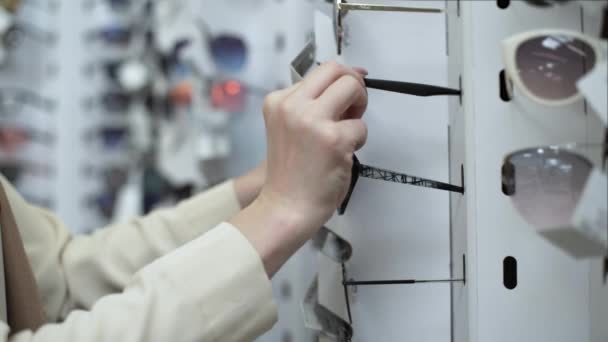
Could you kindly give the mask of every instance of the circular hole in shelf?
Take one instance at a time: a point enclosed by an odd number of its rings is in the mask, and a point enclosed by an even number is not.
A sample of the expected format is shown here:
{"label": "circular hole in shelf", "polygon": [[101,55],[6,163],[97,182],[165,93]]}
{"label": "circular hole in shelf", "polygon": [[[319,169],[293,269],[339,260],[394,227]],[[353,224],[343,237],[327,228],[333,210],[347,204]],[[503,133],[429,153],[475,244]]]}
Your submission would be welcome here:
{"label": "circular hole in shelf", "polygon": [[497,0],[497,6],[501,9],[505,9],[509,7],[511,2],[510,0]]}

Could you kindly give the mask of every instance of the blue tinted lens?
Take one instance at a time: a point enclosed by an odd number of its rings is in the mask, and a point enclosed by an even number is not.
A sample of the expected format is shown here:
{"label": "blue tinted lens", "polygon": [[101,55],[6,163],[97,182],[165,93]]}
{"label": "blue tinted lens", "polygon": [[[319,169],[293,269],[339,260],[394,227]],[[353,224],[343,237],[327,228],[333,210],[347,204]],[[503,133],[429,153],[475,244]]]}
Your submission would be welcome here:
{"label": "blue tinted lens", "polygon": [[119,147],[127,137],[128,133],[128,129],[121,127],[105,127],[101,129],[100,133],[105,145],[109,148]]}
{"label": "blue tinted lens", "polygon": [[229,35],[219,35],[212,40],[210,44],[211,54],[216,65],[225,71],[232,72],[236,72],[241,70],[246,62],[247,54],[247,49],[245,43],[241,38]]}
{"label": "blue tinted lens", "polygon": [[102,39],[109,43],[122,44],[126,44],[130,42],[132,30],[128,27],[116,26],[111,26],[102,29],[100,33]]}

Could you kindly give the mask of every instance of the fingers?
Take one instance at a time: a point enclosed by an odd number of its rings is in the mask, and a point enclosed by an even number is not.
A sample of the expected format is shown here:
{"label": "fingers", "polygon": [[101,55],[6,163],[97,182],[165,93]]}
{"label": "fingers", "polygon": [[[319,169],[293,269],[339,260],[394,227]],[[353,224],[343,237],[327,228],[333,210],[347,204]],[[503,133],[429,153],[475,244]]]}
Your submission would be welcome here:
{"label": "fingers", "polygon": [[318,106],[318,114],[328,119],[336,120],[347,119],[357,119],[361,118],[367,106],[367,94],[366,90],[357,79],[348,74],[341,77],[327,88],[317,100]]}
{"label": "fingers", "polygon": [[363,77],[367,76],[368,75],[368,71],[366,69],[359,67],[352,67],[352,69],[358,73]]}
{"label": "fingers", "polygon": [[362,120],[358,119],[348,119],[350,120],[345,120],[335,123],[336,126],[342,138],[341,141],[345,145],[341,146],[341,150],[349,153],[353,153],[363,147],[367,140],[368,131],[366,124]]}
{"label": "fingers", "polygon": [[269,93],[265,98],[263,108],[264,113],[270,113],[274,111],[274,109],[278,107],[283,101],[300,88],[302,81],[295,83],[289,87]]}
{"label": "fingers", "polygon": [[316,99],[332,84],[341,77],[345,75],[350,75],[360,82],[363,87],[364,83],[362,75],[358,72],[352,69],[339,64],[333,61],[323,63],[323,64],[314,70],[302,81],[302,85],[298,94],[307,98],[308,99]]}

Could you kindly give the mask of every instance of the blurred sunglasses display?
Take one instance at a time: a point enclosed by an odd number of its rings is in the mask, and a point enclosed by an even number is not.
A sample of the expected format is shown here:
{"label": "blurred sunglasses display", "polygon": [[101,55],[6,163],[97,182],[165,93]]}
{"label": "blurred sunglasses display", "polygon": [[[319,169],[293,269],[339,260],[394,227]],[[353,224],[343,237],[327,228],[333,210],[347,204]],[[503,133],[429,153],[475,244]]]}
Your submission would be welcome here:
{"label": "blurred sunglasses display", "polygon": [[511,153],[504,158],[501,170],[502,176],[502,192],[510,198],[513,205],[523,218],[532,225],[539,228],[551,228],[567,225],[576,209],[588,179],[594,167],[592,160],[589,156],[600,156],[606,145],[586,145],[568,144],[570,145],[536,147],[519,150]]}
{"label": "blurred sunglasses display", "polygon": [[126,59],[112,60],[103,62],[101,66],[106,76],[112,83],[120,88],[120,89],[131,93],[143,90],[149,84],[149,73],[148,68],[141,60],[125,58]]}
{"label": "blurred sunglasses display", "polygon": [[346,31],[343,22],[344,18],[348,12],[353,10],[364,11],[404,12],[415,13],[442,13],[443,9],[437,8],[411,7],[385,5],[361,3],[349,2],[345,0],[333,0],[333,14],[334,32],[337,48],[337,54],[341,56],[343,43],[346,35]]}
{"label": "blurred sunglasses display", "polygon": [[12,154],[28,142],[28,133],[20,129],[16,129],[12,127],[4,127],[0,126],[0,151],[8,154]]}
{"label": "blurred sunglasses display", "polygon": [[0,45],[3,45],[9,48],[15,48],[20,45],[20,43],[26,39],[30,40],[48,47],[53,45],[56,41],[56,34],[34,25],[17,17],[8,16],[8,17],[0,13]]}
{"label": "blurred sunglasses display", "polygon": [[505,66],[505,84],[508,100],[513,98],[513,84],[525,95],[540,104],[551,106],[559,106],[566,105],[579,101],[582,97],[577,88],[577,82],[598,63],[605,62],[608,46],[605,42],[574,31],[560,30],[539,30],[520,33],[503,41],[503,55]]}
{"label": "blurred sunglasses display", "polygon": [[32,142],[47,146],[53,143],[55,141],[53,134],[29,128],[10,126],[0,123],[0,151],[10,155],[19,151],[19,149]]}
{"label": "blurred sunglasses display", "polygon": [[17,115],[21,113],[24,107],[29,106],[43,111],[49,113],[54,109],[55,102],[42,96],[35,92],[28,89],[11,87],[0,88],[0,117],[4,115],[9,116]]}
{"label": "blurred sunglasses display", "polygon": [[129,110],[132,103],[133,99],[132,95],[128,93],[117,91],[111,91],[103,94],[100,99],[100,104],[104,111],[110,113],[114,113],[118,114],[127,112]]}
{"label": "blurred sunglasses display", "polygon": [[46,178],[49,178],[53,176],[53,169],[48,165],[41,164],[21,159],[11,158],[4,158],[4,157],[0,159],[0,173],[12,184],[18,185],[22,177],[26,176]]}
{"label": "blurred sunglasses display", "polygon": [[129,140],[129,131],[128,127],[112,126],[104,126],[91,130],[84,135],[85,139],[89,141],[100,141],[102,146],[106,149],[112,151],[128,146]]}
{"label": "blurred sunglasses display", "polygon": [[214,62],[221,70],[229,72],[237,72],[243,69],[247,59],[248,50],[245,41],[240,37],[229,34],[222,34],[212,38],[209,43],[210,51]]}
{"label": "blurred sunglasses display", "polygon": [[100,28],[88,34],[87,37],[90,40],[100,40],[105,43],[109,45],[120,46],[126,46],[130,44],[134,35],[135,30],[134,25],[128,24],[122,24],[116,23],[114,24],[110,24]]}
{"label": "blurred sunglasses display", "polygon": [[214,108],[221,109],[228,112],[234,113],[243,111],[246,103],[246,87],[240,82],[236,80],[228,80],[226,81],[218,81],[213,83],[210,89],[210,95],[211,103]]}

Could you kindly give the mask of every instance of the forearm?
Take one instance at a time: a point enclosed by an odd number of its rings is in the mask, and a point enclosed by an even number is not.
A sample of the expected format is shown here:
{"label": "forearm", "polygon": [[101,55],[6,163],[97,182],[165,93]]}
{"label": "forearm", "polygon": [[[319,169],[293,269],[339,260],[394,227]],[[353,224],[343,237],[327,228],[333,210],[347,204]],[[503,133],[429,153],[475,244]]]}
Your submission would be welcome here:
{"label": "forearm", "polygon": [[193,240],[234,215],[240,210],[233,182],[227,182],[180,203],[177,207],[158,210],[144,217],[135,219],[126,223],[112,226],[98,231],[93,235],[76,237],[65,246],[60,260],[62,268],[73,304],[67,306],[68,311],[72,306],[87,308],[101,296],[122,290],[133,274],[151,262],[189,241]]}
{"label": "forearm", "polygon": [[[263,269],[258,256],[247,240],[235,229],[227,224],[222,224],[208,233],[192,241],[146,267],[137,274],[123,293],[104,297],[97,302],[90,311],[74,311],[63,323],[46,325],[34,333],[22,332],[9,337],[5,326],[0,321],[0,341],[16,342],[87,341],[91,342],[136,341],[157,342],[175,339],[190,341],[251,341],[271,327],[276,319],[276,309],[272,299],[271,285]],[[242,284],[247,284],[247,289],[242,288]]]}
{"label": "forearm", "polygon": [[300,214],[304,211],[294,209],[289,203],[276,202],[260,196],[249,206],[233,217],[229,222],[238,229],[246,237],[257,252],[261,259],[267,274],[271,278],[281,267],[310,237],[314,230],[307,227],[318,225]]}

